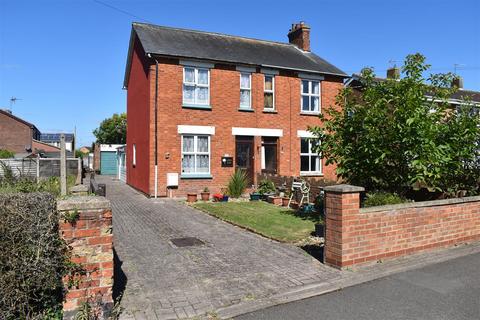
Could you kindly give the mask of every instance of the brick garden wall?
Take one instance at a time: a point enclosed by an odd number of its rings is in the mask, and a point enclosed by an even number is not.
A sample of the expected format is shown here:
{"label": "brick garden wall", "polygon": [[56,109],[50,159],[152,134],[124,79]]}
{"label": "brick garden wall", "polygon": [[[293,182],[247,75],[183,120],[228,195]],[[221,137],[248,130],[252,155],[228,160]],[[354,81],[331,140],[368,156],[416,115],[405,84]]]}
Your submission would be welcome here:
{"label": "brick garden wall", "polygon": [[480,197],[471,197],[374,207],[364,208],[359,208],[359,194],[364,188],[341,185],[324,188],[326,193],[326,231],[325,262],[337,267],[346,267],[356,264],[388,258],[401,256],[416,252],[468,242],[480,240]]}
{"label": "brick garden wall", "polygon": [[112,217],[110,202],[103,197],[85,196],[78,196],[63,200],[58,200],[57,209],[62,213],[78,212],[79,216],[77,221],[72,223],[61,220],[60,225],[61,235],[72,249],[72,262],[79,264],[87,271],[86,275],[81,277],[79,287],[69,289],[66,295],[64,303],[64,311],[67,318],[79,308],[83,302],[87,302],[94,306],[98,307],[105,313],[113,304],[112,296],[113,276],[113,250]]}

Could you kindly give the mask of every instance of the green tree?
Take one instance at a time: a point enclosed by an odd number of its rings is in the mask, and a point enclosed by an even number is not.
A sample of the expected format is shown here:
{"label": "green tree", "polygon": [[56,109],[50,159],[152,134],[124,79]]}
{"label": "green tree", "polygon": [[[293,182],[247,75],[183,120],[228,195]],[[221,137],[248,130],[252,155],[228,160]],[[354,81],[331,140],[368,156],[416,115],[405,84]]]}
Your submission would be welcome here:
{"label": "green tree", "polygon": [[377,80],[372,69],[366,68],[361,72],[362,94],[345,87],[337,97],[336,106],[329,107],[324,114],[320,116],[323,121],[321,126],[309,128],[322,142],[315,147],[327,160],[327,164],[337,164],[337,175],[350,183],[364,186],[369,190],[381,190],[403,194],[410,189],[425,188],[431,191],[438,191],[453,193],[459,190],[467,190],[474,194],[478,191],[479,171],[479,159],[480,123],[478,113],[468,101],[457,108],[448,103],[448,99],[457,88],[451,87],[454,74],[431,74],[426,80],[423,76],[430,66],[425,63],[425,57],[420,54],[413,54],[406,57],[402,70],[402,79]]}
{"label": "green tree", "polygon": [[127,128],[126,113],[116,114],[116,113],[110,118],[108,118],[102,121],[99,127],[93,131],[94,136],[95,135],[97,143],[106,144],[126,144],[126,134]]}

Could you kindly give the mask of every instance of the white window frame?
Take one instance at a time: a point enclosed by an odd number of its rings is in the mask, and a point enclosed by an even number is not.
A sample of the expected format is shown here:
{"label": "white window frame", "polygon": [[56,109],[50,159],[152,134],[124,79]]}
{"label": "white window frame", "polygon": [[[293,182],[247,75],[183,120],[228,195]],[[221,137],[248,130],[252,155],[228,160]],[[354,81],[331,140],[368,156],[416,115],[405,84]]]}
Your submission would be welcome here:
{"label": "white window frame", "polygon": [[[302,113],[313,114],[320,114],[321,112],[321,81],[312,79],[301,79],[301,84],[300,89],[301,93],[300,104],[301,108],[300,112]],[[318,110],[310,110],[311,108],[311,97],[318,97]],[[319,87],[319,91],[318,94],[314,94],[312,90],[312,84],[313,82],[317,82]],[[303,97],[308,97],[309,105],[309,110],[304,110],[303,107]],[[303,90],[303,84],[304,80],[308,82],[308,93],[304,93]]]}
{"label": "white window frame", "polygon": [[[203,134],[188,134],[186,133],[181,135],[181,175],[184,176],[207,176],[211,175],[211,136]],[[197,172],[197,165],[196,161],[197,159],[196,155],[208,155],[209,159],[208,162],[208,172]],[[194,155],[194,164],[195,172],[183,172],[183,161],[184,155]],[[191,152],[185,152],[183,147],[184,143],[184,136],[194,136],[194,150]],[[208,138],[208,152],[199,152],[197,149],[197,142],[199,136]]]}
{"label": "white window frame", "polygon": [[135,167],[136,165],[136,144],[133,144],[133,150],[132,155],[133,153],[132,162],[132,166]]}
{"label": "white window frame", "polygon": [[[187,105],[210,106],[210,69],[204,67],[200,67],[184,65],[183,68],[183,73],[182,96],[182,104]],[[196,93],[197,88],[207,88],[207,103],[200,103],[196,101],[197,94]],[[184,90],[185,86],[194,87],[194,102],[189,101],[185,101]],[[207,71],[207,78],[208,84],[198,84],[198,71],[200,70]],[[185,71],[187,69],[194,69],[194,82],[186,82]]]}
{"label": "white window frame", "polygon": [[[241,98],[240,101],[240,109],[248,109],[248,110],[252,109],[252,78],[251,73],[245,72],[240,72],[240,78],[239,76],[240,84],[240,98],[241,96],[241,92],[244,91],[249,91],[250,93],[249,98],[249,104],[248,106],[244,105],[241,104]],[[242,87],[242,80],[241,82],[242,75],[247,75],[249,78],[249,82],[250,86],[248,88],[244,87]]]}
{"label": "white window frame", "polygon": [[[316,153],[312,151],[312,145],[311,141],[315,139],[311,138],[305,137],[300,137],[300,175],[303,176],[323,175],[323,172],[322,159],[321,155]],[[301,171],[301,157],[304,156],[308,156],[309,158],[309,167],[310,171]],[[319,157],[319,163],[320,167],[318,171],[311,171],[311,158],[314,157]],[[306,153],[302,153],[301,148],[302,139],[306,139],[308,142],[308,152]]]}
{"label": "white window frame", "polygon": [[[266,111],[274,111],[275,109],[275,75],[271,74],[265,74],[264,77],[264,90],[263,105],[263,109]],[[272,93],[272,108],[266,108],[265,105],[265,93]],[[266,77],[271,77],[272,79],[272,90],[267,90],[265,86],[266,82]]]}

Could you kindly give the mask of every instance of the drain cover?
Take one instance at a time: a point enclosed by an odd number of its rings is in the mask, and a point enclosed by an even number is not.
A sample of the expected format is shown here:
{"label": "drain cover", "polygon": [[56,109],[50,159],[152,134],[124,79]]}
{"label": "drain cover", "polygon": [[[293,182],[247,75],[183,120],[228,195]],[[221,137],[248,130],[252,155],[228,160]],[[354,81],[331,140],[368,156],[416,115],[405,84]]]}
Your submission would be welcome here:
{"label": "drain cover", "polygon": [[183,238],[179,238],[171,239],[171,241],[175,246],[180,247],[197,246],[202,245],[205,243],[204,242],[194,237],[185,237]]}

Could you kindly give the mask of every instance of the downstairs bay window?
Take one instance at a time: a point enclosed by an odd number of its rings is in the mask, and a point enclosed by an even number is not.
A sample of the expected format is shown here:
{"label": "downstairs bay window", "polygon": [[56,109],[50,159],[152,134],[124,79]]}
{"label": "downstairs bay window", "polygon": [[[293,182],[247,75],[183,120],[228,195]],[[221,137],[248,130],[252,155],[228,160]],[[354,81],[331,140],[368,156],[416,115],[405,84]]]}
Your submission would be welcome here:
{"label": "downstairs bay window", "polygon": [[321,156],[317,153],[312,150],[318,141],[317,139],[307,138],[301,138],[300,155],[300,175],[322,175],[321,160]]}
{"label": "downstairs bay window", "polygon": [[189,177],[187,176],[195,177],[210,176],[210,135],[182,135],[182,147],[181,145],[182,153],[182,176]]}

